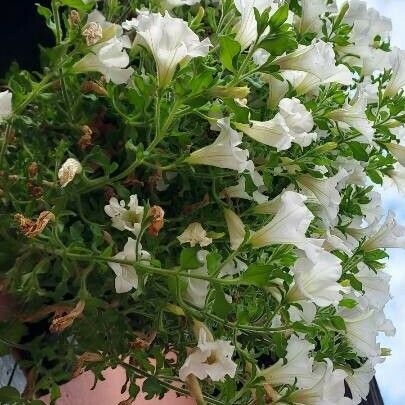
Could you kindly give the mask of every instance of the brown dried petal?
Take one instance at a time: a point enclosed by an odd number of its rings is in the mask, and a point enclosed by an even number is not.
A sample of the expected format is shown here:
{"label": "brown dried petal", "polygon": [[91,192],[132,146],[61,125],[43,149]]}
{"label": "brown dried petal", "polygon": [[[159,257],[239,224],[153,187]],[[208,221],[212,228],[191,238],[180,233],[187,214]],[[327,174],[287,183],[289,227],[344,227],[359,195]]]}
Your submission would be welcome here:
{"label": "brown dried petal", "polygon": [[101,96],[107,96],[108,94],[107,90],[102,86],[96,82],[92,81],[87,81],[83,82],[80,88],[81,92],[85,94],[90,93],[94,93]]}
{"label": "brown dried petal", "polygon": [[57,333],[61,332],[72,325],[75,319],[79,317],[82,313],[85,307],[85,301],[80,300],[75,307],[75,308],[65,315],[57,316],[55,312],[55,318],[53,319],[49,329],[51,333]]}
{"label": "brown dried petal", "polygon": [[37,236],[42,233],[42,232],[50,221],[54,221],[55,217],[53,213],[49,211],[44,211],[40,213],[40,214],[37,220],[32,220],[23,216],[22,214],[16,214],[14,217],[20,229],[20,232],[24,234],[27,238],[33,238]]}
{"label": "brown dried petal", "polygon": [[99,362],[103,360],[103,357],[98,353],[88,352],[84,352],[77,360],[77,362],[75,368],[73,372],[73,378],[74,378],[80,375],[84,370],[85,363]]}
{"label": "brown dried petal", "polygon": [[164,225],[164,210],[159,206],[155,205],[150,208],[148,215],[152,217],[152,221],[148,229],[148,233],[153,236],[157,236]]}

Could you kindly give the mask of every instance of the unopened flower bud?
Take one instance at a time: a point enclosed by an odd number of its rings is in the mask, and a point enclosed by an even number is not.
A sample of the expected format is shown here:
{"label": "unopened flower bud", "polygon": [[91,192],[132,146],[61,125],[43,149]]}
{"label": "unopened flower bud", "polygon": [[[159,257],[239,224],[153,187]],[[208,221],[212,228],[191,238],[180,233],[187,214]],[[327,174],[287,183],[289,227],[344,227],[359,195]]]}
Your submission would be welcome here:
{"label": "unopened flower bud", "polygon": [[76,10],[71,10],[70,14],[69,15],[69,21],[71,25],[79,25],[81,20],[79,12]]}
{"label": "unopened flower bud", "polygon": [[28,167],[27,169],[28,175],[31,178],[35,177],[38,174],[39,168],[38,164],[36,162],[32,162]]}
{"label": "unopened flower bud", "polygon": [[223,98],[243,99],[247,97],[250,92],[250,88],[246,86],[242,87],[232,87],[220,86],[216,86],[209,90],[209,94],[212,96],[216,97]]}
{"label": "unopened flower bud", "polygon": [[92,145],[92,136],[93,132],[89,126],[87,125],[83,125],[81,128],[82,135],[78,142],[79,147],[83,150],[87,149],[88,148]]}

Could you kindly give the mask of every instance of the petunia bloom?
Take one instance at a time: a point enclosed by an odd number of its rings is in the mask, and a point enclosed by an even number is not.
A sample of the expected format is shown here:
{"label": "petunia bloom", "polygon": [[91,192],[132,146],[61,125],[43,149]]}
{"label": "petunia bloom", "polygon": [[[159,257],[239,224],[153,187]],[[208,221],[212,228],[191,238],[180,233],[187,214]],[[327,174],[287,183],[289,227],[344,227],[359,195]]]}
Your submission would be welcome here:
{"label": "petunia bloom", "polygon": [[332,254],[327,252],[321,252],[315,263],[304,257],[298,258],[292,270],[295,282],[292,288],[288,293],[287,298],[289,302],[297,302],[303,300],[309,300],[319,306],[324,307],[331,305],[337,305],[342,297],[340,293],[342,287],[338,282],[342,273],[342,269],[340,260]]}
{"label": "petunia bloom", "polygon": [[104,207],[105,213],[111,218],[112,222],[112,226],[121,231],[126,230],[130,231],[136,236],[138,235],[141,229],[141,225],[144,213],[144,207],[139,205],[137,195],[131,195],[127,208],[124,200],[119,201],[114,197],[110,198],[109,204]]}
{"label": "petunia bloom", "polygon": [[230,239],[231,249],[236,251],[242,243],[245,237],[246,232],[244,225],[238,215],[233,212],[232,210],[228,209],[224,209],[224,214],[228,229]]}
{"label": "petunia bloom", "polygon": [[204,328],[200,328],[198,344],[194,351],[188,356],[185,362],[179,371],[179,376],[184,382],[189,375],[195,375],[198,379],[202,380],[210,377],[212,381],[223,381],[226,376],[234,377],[238,366],[232,360],[233,353],[235,348],[230,342],[222,340],[214,340],[207,336],[207,333]]}
{"label": "petunia bloom", "polygon": [[211,43],[208,37],[201,42],[198,37],[189,27],[183,19],[171,17],[167,10],[164,16],[159,13],[141,13],[137,19],[137,35],[135,39],[134,45],[139,45],[148,49],[152,54],[156,62],[158,81],[161,88],[166,86],[171,80],[178,65],[183,64],[196,57],[207,56]]}
{"label": "petunia bloom", "polygon": [[221,131],[218,137],[212,144],[202,148],[192,153],[185,161],[190,164],[195,165],[206,165],[235,170],[241,173],[248,169],[251,170],[253,163],[248,160],[249,152],[238,147],[242,142],[242,134],[239,133],[231,128],[229,118],[224,118],[217,121]]}
{"label": "petunia bloom", "polygon": [[212,238],[207,237],[207,233],[200,223],[196,222],[192,222],[194,223],[189,224],[182,234],[177,237],[177,238],[181,244],[189,243],[191,247],[198,245],[201,247],[205,247],[212,243]]}
{"label": "petunia bloom", "polygon": [[[108,264],[116,275],[115,282],[116,293],[124,293],[129,292],[132,288],[136,289],[138,286],[138,276],[133,266],[129,264],[124,264],[116,262],[109,262]],[[138,257],[137,259],[136,250],[137,244],[136,239],[128,238],[123,250],[114,256],[113,259],[132,262],[138,259],[142,263],[147,263],[151,258],[150,254],[147,251],[143,250],[141,244],[138,244]]]}

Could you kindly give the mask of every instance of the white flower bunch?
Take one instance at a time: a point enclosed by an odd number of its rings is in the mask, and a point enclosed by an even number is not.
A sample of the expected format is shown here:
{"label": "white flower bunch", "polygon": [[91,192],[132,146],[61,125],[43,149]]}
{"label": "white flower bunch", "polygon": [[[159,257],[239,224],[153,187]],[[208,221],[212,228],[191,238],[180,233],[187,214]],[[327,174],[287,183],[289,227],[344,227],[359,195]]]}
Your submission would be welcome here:
{"label": "white flower bunch", "polygon": [[[338,8],[334,1],[235,0],[204,3],[193,0],[170,0],[150,3],[148,10],[140,1],[123,2],[79,1],[55,3],[52,10],[39,8],[55,35],[56,49],[44,50],[44,75],[9,71],[8,83],[0,93],[0,124],[3,135],[0,157],[2,209],[4,287],[21,302],[18,329],[12,331],[13,341],[22,336],[31,356],[24,356],[23,365],[32,368],[33,391],[43,390],[45,378],[54,395],[56,385],[65,381],[67,370],[92,369],[98,377],[104,368],[120,365],[127,371],[128,404],[138,395],[140,383],[147,399],[163,396],[169,390],[194,397],[198,404],[235,404],[357,405],[365,398],[376,367],[390,352],[379,344],[379,333],[392,337],[396,327],[385,317],[384,307],[391,298],[389,290],[390,275],[384,270],[387,248],[405,248],[405,227],[382,209],[381,197],[372,185],[393,186],[405,193],[405,51],[390,47],[391,23],[361,0],[352,0]],[[59,333],[51,340],[42,320],[45,316]],[[35,343],[30,345],[30,329],[37,320]]]}

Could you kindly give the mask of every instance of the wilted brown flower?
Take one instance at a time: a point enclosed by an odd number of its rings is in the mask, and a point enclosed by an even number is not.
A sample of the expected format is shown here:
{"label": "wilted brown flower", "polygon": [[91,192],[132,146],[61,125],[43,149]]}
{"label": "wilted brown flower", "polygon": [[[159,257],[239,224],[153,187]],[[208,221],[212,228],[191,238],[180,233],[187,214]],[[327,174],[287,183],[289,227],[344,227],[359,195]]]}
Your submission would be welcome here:
{"label": "wilted brown flower", "polygon": [[55,217],[53,213],[49,211],[42,211],[36,221],[32,220],[23,216],[24,215],[17,213],[14,217],[21,231],[25,236],[29,238],[33,238],[41,234],[44,229],[50,221],[54,221]]}
{"label": "wilted brown flower", "polygon": [[38,164],[35,162],[31,162],[27,169],[28,175],[31,178],[35,177],[38,174],[39,168]]}
{"label": "wilted brown flower", "polygon": [[82,135],[78,142],[79,147],[83,150],[87,149],[88,148],[92,145],[92,138],[93,132],[89,126],[87,125],[83,125],[81,128]]}
{"label": "wilted brown flower", "polygon": [[42,197],[44,191],[42,187],[29,182],[27,185],[30,196],[37,199],[38,198]]}
{"label": "wilted brown flower", "polygon": [[78,357],[77,362],[75,366],[75,368],[73,372],[73,378],[74,378],[80,375],[84,370],[85,363],[99,362],[103,360],[103,357],[98,353],[88,352],[84,353]]}
{"label": "wilted brown flower", "polygon": [[103,35],[103,31],[101,26],[99,23],[95,22],[94,22],[87,23],[82,32],[82,34],[85,38],[87,46],[91,46],[95,44],[102,39]]}
{"label": "wilted brown flower", "polygon": [[156,205],[151,207],[148,213],[148,216],[152,217],[152,220],[150,225],[148,229],[148,233],[153,236],[157,236],[164,225],[164,210],[159,206]]}
{"label": "wilted brown flower", "polygon": [[86,81],[84,82],[83,82],[80,88],[81,92],[85,94],[90,93],[94,93],[101,96],[107,96],[108,94],[106,89],[98,83],[93,81]]}
{"label": "wilted brown flower", "polygon": [[66,313],[65,312],[59,313],[55,312],[54,319],[53,319],[49,329],[51,333],[57,333],[61,332],[72,325],[75,319],[79,317],[82,313],[85,307],[85,301],[80,300],[76,305],[70,312]]}
{"label": "wilted brown flower", "polygon": [[192,204],[186,205],[183,207],[182,212],[185,214],[191,213],[196,211],[208,205],[210,201],[210,199],[208,194],[207,192],[204,196],[202,201]]}
{"label": "wilted brown flower", "polygon": [[155,339],[157,335],[156,331],[153,330],[147,333],[139,332],[135,332],[136,337],[135,337],[135,341],[131,342],[131,347],[135,349],[148,349]]}
{"label": "wilted brown flower", "polygon": [[71,11],[69,15],[69,22],[73,25],[79,25],[81,20],[79,12],[76,10],[71,10]]}

